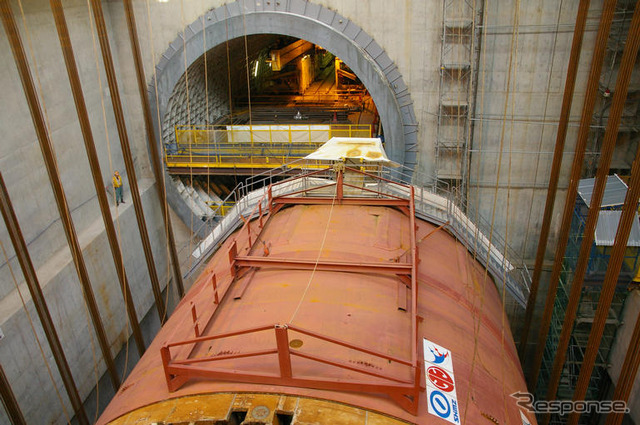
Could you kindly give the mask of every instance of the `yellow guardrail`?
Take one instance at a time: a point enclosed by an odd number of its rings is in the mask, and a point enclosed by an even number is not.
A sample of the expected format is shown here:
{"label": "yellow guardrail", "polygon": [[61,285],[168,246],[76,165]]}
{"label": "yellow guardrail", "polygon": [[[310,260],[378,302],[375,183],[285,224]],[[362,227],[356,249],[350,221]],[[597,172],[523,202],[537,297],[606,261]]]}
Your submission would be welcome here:
{"label": "yellow guardrail", "polygon": [[175,143],[165,143],[165,162],[169,168],[276,168],[303,158],[317,149],[332,137],[371,137],[372,125],[346,125],[338,124],[312,125],[252,125],[206,126],[175,126]]}

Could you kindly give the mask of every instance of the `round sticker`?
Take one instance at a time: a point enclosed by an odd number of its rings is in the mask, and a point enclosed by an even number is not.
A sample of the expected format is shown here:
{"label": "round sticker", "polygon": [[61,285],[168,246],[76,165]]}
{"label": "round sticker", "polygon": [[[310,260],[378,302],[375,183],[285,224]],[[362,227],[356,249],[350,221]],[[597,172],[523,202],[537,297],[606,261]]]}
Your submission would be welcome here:
{"label": "round sticker", "polygon": [[448,400],[446,396],[442,393],[436,390],[431,392],[429,399],[432,406],[436,414],[442,418],[448,418],[451,413],[451,408]]}
{"label": "round sticker", "polygon": [[452,377],[444,370],[436,366],[432,366],[427,369],[427,376],[433,385],[439,389],[446,392],[450,392],[454,390],[454,382]]}

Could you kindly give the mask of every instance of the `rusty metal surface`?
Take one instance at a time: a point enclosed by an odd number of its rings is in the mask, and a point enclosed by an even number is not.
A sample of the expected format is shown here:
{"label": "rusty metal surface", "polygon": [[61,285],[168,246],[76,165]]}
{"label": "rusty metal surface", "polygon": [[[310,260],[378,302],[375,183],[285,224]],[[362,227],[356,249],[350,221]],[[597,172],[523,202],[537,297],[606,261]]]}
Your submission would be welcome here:
{"label": "rusty metal surface", "polygon": [[[152,404],[196,394],[237,392],[276,393],[331,400],[416,423],[432,423],[436,417],[428,413],[424,389],[420,392],[417,415],[412,415],[391,399],[378,394],[292,387],[275,384],[243,383],[202,379],[188,381],[173,393],[168,391],[159,349],[172,341],[193,338],[195,333],[191,304],[197,305],[198,317],[205,309],[216,310],[209,325],[198,330],[203,336],[224,333],[236,333],[249,328],[278,323],[287,323],[397,358],[412,360],[411,313],[398,309],[397,298],[399,277],[371,272],[363,273],[322,270],[257,269],[254,273],[240,274],[232,284],[228,253],[234,243],[233,236],[223,244],[157,337],[98,422],[102,425],[138,408],[153,412]],[[497,418],[501,422],[519,423],[521,415],[509,393],[526,390],[515,347],[506,321],[494,283],[463,246],[446,232],[432,232],[437,226],[415,219],[418,263],[415,307],[422,321],[416,325],[419,338],[427,338],[451,350],[461,411],[466,413],[462,423],[487,423],[482,414]],[[393,262],[406,255],[412,239],[407,214],[391,207],[342,205],[295,205],[272,214],[258,236],[269,248],[268,258],[294,258],[315,261],[322,246],[322,261]],[[230,370],[241,368],[263,373],[277,369],[279,361],[277,355],[257,361],[251,358],[229,358],[237,354],[268,350],[267,341],[273,341],[273,327],[267,326],[272,331],[238,336],[225,341],[212,341],[194,347],[191,358],[220,357],[218,366]],[[301,333],[291,332],[289,349],[325,357],[376,373],[395,374],[400,380],[413,378],[400,365],[343,347],[338,349]],[[292,363],[292,372],[351,381],[362,374],[296,357]],[[216,275],[218,292],[227,294],[230,286],[240,286],[244,279],[251,279],[239,298],[221,295],[219,304],[214,303],[211,275]],[[246,247],[247,233],[240,231],[237,246]],[[481,320],[480,331],[474,336],[475,320]],[[236,255],[254,255],[242,247]],[[480,297],[484,297],[483,310],[479,311]],[[424,374],[422,370],[420,386],[425,387]],[[253,244],[261,253],[263,243]]]}

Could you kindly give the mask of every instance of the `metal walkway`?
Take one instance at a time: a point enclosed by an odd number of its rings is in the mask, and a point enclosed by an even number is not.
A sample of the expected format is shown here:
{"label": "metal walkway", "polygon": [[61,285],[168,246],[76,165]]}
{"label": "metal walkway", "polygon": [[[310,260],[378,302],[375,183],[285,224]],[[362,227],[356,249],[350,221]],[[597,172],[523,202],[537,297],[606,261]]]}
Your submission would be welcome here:
{"label": "metal walkway", "polygon": [[[479,217],[476,223],[469,218],[455,201],[455,192],[442,188],[442,182],[435,180],[429,185],[414,185],[416,216],[432,223],[442,225],[472,252],[480,263],[487,268],[500,292],[504,285],[511,300],[524,308],[528,299],[531,277],[526,266],[508,246],[495,230],[491,233],[489,224]],[[204,223],[212,228],[208,237],[203,240],[191,254],[196,261],[187,276],[194,273],[202,262],[212,254],[228,236],[245,222],[241,218],[247,216],[264,196],[267,190],[267,186],[274,182],[275,174],[270,174],[260,179],[238,187],[234,194],[238,198],[233,208],[218,222]],[[281,196],[317,187],[335,184],[330,166],[324,174],[304,175],[282,181],[273,187],[273,196]],[[378,181],[364,186],[375,190],[397,196],[410,197],[409,189],[403,191],[393,180],[401,182],[407,179],[395,169],[381,171],[390,182]]]}

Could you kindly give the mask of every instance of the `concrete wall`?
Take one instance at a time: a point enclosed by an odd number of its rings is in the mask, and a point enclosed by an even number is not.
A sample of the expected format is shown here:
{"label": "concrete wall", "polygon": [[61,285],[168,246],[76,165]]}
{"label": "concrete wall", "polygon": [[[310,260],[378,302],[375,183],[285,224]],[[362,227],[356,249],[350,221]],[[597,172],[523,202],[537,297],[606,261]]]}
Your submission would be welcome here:
{"label": "concrete wall", "polygon": [[[102,375],[105,369],[97,342],[87,318],[79,282],[71,258],[17,71],[5,32],[0,32],[0,86],[3,92],[0,110],[0,125],[3,135],[0,145],[0,166],[42,287],[81,396],[87,397],[95,386],[94,351],[97,359],[97,375]],[[52,16],[48,2],[23,1],[25,18],[31,39],[29,44],[17,1],[11,2],[42,102],[45,107],[61,177],[112,352],[119,353],[129,334],[123,301],[103,225]],[[6,337],[0,341],[0,359],[28,423],[67,423],[14,284],[14,274],[55,379],[55,384],[67,407],[71,411],[54,362],[31,301],[3,222],[0,226],[0,238],[10,260],[0,254],[0,325]],[[112,169],[125,170],[101,61],[98,74],[86,1],[63,1],[105,184],[109,186]],[[122,53],[114,56],[145,214],[159,278],[163,287],[168,281],[166,244],[155,184],[151,177],[138,92],[132,60],[120,51],[129,46],[125,31],[113,39],[111,4],[105,4],[105,13],[113,49]],[[125,175],[124,207],[111,210],[121,234],[121,245],[135,305],[140,319],[152,308],[153,299],[130,194],[128,176]],[[106,128],[103,118],[103,99],[106,116]],[[104,84],[100,89],[98,75]],[[0,423],[7,423],[4,417],[0,417]],[[37,62],[30,56],[31,48]]]}
{"label": "concrete wall", "polygon": [[[578,0],[548,0],[540,2],[518,2],[519,31],[513,33],[515,2],[487,2],[481,52],[471,160],[469,201],[471,210],[479,209],[486,218],[494,217],[496,230],[529,259],[533,257],[538,235],[568,57]],[[6,35],[0,31],[0,88],[2,92],[0,166],[10,192],[32,256],[58,326],[83,395],[91,389],[93,364],[88,337],[89,333],[73,268],[69,263],[68,250]],[[31,63],[32,70],[38,71],[62,179],[93,282],[114,351],[120,347],[126,334],[120,295],[102,225],[51,13],[46,2],[35,0],[22,1],[37,63]],[[369,0],[318,0],[313,3],[342,14],[371,36],[386,54],[406,83],[418,127],[418,171],[432,176],[438,111],[443,2],[435,0]],[[0,343],[0,358],[31,423],[64,421],[20,306],[7,263],[0,257],[0,324],[6,336]],[[106,186],[112,169],[124,169],[100,58],[98,74],[87,5],[84,0],[63,1]],[[177,1],[164,2],[133,0],[147,79],[151,82],[156,64],[185,26],[204,18],[206,11],[224,4],[222,0]],[[130,137],[139,178],[143,181],[151,177],[145,136],[123,7],[120,0],[110,0],[103,2]],[[119,218],[123,233],[123,247],[140,317],[150,306],[151,294],[130,203]],[[602,1],[593,1],[586,33],[566,152],[572,151],[595,31],[595,24]],[[146,215],[161,281],[167,282],[165,243],[153,183],[142,184]],[[16,0],[11,2],[26,46],[26,36]],[[566,186],[568,163],[573,155],[566,154],[560,187]],[[12,258],[9,239],[2,224],[0,238]],[[500,149],[503,153],[497,196],[495,191]],[[21,282],[21,276],[15,258],[9,262]],[[294,0],[277,0],[285,6]],[[103,122],[103,98],[107,124]],[[561,210],[559,205],[553,217],[558,217]]]}
{"label": "concrete wall", "polygon": [[[485,218],[494,220],[496,230],[502,235],[507,234],[510,244],[530,262],[534,258],[556,132],[578,1],[550,1],[519,4],[519,10],[515,13],[516,2],[486,2],[480,42],[477,93],[470,162],[468,200],[471,210],[478,209]],[[397,68],[407,86],[418,125],[418,176],[423,180],[433,175],[439,96],[443,2],[381,1],[358,2],[334,0],[312,2],[339,13],[360,27],[377,42]],[[205,11],[222,5],[221,1],[195,2],[173,2],[149,4],[153,19],[151,33],[142,21],[146,15],[146,3],[136,3],[141,30],[142,46],[154,46],[154,55],[150,49],[145,50],[147,69],[151,70],[154,63],[162,62],[162,53],[171,52],[168,47],[188,24],[207,26]],[[565,154],[555,218],[560,215],[577,129],[601,3],[597,1],[592,3],[585,37]],[[498,161],[501,165],[497,196],[495,191]],[[120,31],[126,32],[123,19],[117,19]],[[495,198],[501,207],[492,213]],[[518,31],[514,30],[514,12],[517,16]],[[245,32],[254,33],[256,29],[249,25]],[[211,37],[207,36],[207,43],[217,43]],[[445,2],[455,8],[456,0]],[[114,6],[114,21],[119,10]],[[509,197],[509,211],[505,209]]]}

